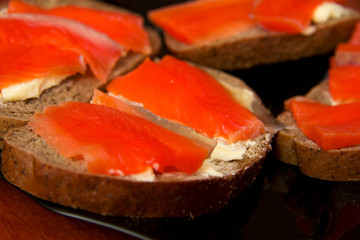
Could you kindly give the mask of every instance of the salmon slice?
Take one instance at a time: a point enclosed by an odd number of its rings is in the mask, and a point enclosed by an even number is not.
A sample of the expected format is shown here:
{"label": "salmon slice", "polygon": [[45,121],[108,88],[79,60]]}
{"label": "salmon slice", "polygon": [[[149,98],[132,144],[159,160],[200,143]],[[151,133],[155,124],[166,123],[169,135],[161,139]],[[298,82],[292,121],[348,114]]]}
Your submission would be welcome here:
{"label": "salmon slice", "polygon": [[329,71],[329,90],[334,100],[340,102],[345,102],[360,101],[360,94],[359,96],[360,89],[360,24],[357,24],[351,38],[348,43],[343,43],[339,44],[335,50],[335,54],[330,63],[331,67]]}
{"label": "salmon slice", "polygon": [[254,115],[247,109],[236,102],[225,88],[212,77],[203,71],[186,63],[168,55],[163,58],[159,63],[154,63],[150,59],[146,59],[138,68],[126,75],[116,78],[107,86],[107,90],[114,95],[120,95],[130,100],[143,104],[144,108],[148,109],[155,114],[159,116],[185,125],[210,138],[222,137],[231,142],[242,140],[252,139],[260,134],[264,131],[264,124]]}
{"label": "salmon slice", "polygon": [[68,19],[36,14],[7,14],[0,17],[0,45],[14,44],[25,45],[48,44],[55,45],[64,49],[75,51],[84,56],[84,60],[89,66],[96,78],[103,82],[107,81],[112,69],[120,58],[125,54],[122,46],[105,35],[82,24]]}
{"label": "salmon slice", "polygon": [[9,2],[8,11],[10,13],[39,13],[62,17],[78,21],[96,30],[106,34],[111,38],[116,41],[127,49],[147,55],[151,53],[151,47],[147,33],[144,28],[143,19],[139,16],[125,12],[105,11],[91,8],[76,6],[62,6],[53,8],[48,10],[17,0],[12,0]]}
{"label": "salmon slice", "polygon": [[28,45],[11,45],[3,46],[0,46],[0,89],[3,89],[12,85],[31,81],[35,79],[44,78],[54,76],[68,76],[77,73],[85,73],[86,69],[86,65],[81,55],[74,51],[64,49],[51,45],[36,45],[32,46]]}
{"label": "salmon slice", "polygon": [[350,39],[347,43],[339,43],[335,50],[334,60],[334,64],[333,65],[341,66],[352,65],[360,65],[360,24],[359,22],[356,26]]}
{"label": "salmon slice", "polygon": [[292,34],[301,33],[305,31],[310,25],[312,20],[313,13],[317,6],[325,2],[338,2],[340,1],[328,0],[260,0],[255,2],[255,5],[253,11],[255,19],[261,26],[268,30],[275,31]]}
{"label": "salmon slice", "polygon": [[108,106],[87,103],[70,102],[48,107],[41,113],[36,113],[30,120],[29,125],[34,132],[40,136],[61,155],[67,158],[83,158],[86,162],[90,173],[118,175],[124,175],[140,173],[152,168],[157,172],[180,172],[191,174],[197,171],[209,154],[209,149],[196,143],[185,137],[174,133],[134,114],[125,112]]}
{"label": "salmon slice", "polygon": [[168,120],[155,115],[148,110],[142,107],[135,103],[131,102],[126,103],[122,100],[104,93],[99,90],[95,89],[94,94],[92,99],[92,103],[103,105],[117,109],[125,112],[131,114],[144,118],[154,123],[175,133],[186,137],[190,139],[200,145],[208,149],[208,152],[212,152],[216,145],[215,141],[196,132],[192,129],[183,125],[172,122]]}
{"label": "salmon slice", "polygon": [[193,1],[174,5],[154,10],[149,12],[148,16],[151,21],[162,28],[165,32],[177,40],[187,44],[202,44],[219,39],[227,38],[247,30],[255,25],[255,23],[249,16],[251,13],[253,0],[209,0],[205,1]]}
{"label": "salmon slice", "polygon": [[130,114],[136,115],[140,117],[143,117],[143,115],[135,109],[129,105],[118,99],[114,97],[112,97],[104,93],[103,93],[99,90],[96,89],[95,88],[93,97],[91,102],[100,105],[105,105],[109,107],[117,109],[127,113]]}
{"label": "salmon slice", "polygon": [[316,139],[316,142],[322,149],[327,150],[335,149],[345,147],[352,146],[360,144],[360,119],[359,121],[351,122],[343,125],[333,126],[314,126],[314,139]]}
{"label": "salmon slice", "polygon": [[299,127],[306,136],[315,142],[318,146],[324,150],[329,150],[356,145],[360,144],[360,103],[351,103],[334,106],[325,105],[316,102],[300,101],[294,100],[289,102],[289,107]]}
{"label": "salmon slice", "polygon": [[357,24],[350,39],[349,43],[355,45],[360,45],[360,23],[357,23]]}
{"label": "salmon slice", "polygon": [[354,66],[350,65],[348,66],[340,66],[332,67],[329,71],[329,90],[334,100],[342,103],[347,102],[360,101],[360,66]]}
{"label": "salmon slice", "polygon": [[356,65],[360,65],[360,45],[356,45],[349,43],[340,43],[336,48],[334,57],[333,58],[333,64],[330,66],[339,66]]}

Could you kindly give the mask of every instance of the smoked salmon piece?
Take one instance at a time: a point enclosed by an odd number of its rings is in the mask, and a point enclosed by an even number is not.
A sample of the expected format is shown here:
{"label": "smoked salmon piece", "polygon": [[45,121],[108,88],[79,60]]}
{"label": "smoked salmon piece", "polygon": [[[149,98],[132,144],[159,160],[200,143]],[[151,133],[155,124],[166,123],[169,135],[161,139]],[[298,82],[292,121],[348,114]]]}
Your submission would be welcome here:
{"label": "smoked salmon piece", "polygon": [[348,43],[341,43],[336,47],[335,54],[333,58],[334,60],[332,66],[338,66],[355,65],[359,65],[360,67],[360,45],[356,45]]}
{"label": "smoked salmon piece", "polygon": [[91,8],[76,6],[60,6],[48,10],[17,0],[10,0],[8,7],[8,13],[36,13],[47,14],[55,16],[62,17],[78,21],[96,30],[106,34],[111,38],[126,48],[134,52],[142,53],[146,55],[151,53],[151,47],[147,33],[144,28],[143,19],[139,16],[125,12],[105,11]]}
{"label": "smoked salmon piece", "polygon": [[349,41],[350,44],[356,45],[360,45],[360,23],[357,23],[357,24]]}
{"label": "smoked salmon piece", "polygon": [[8,87],[12,85],[30,81],[41,78],[55,76],[69,76],[78,73],[85,73],[86,69],[86,65],[81,55],[74,51],[64,49],[51,45],[0,45],[0,89]]}
{"label": "smoked salmon piece", "polygon": [[329,73],[329,90],[334,100],[342,103],[345,102],[359,101],[360,99],[360,33],[360,26],[359,22],[356,26],[351,38],[347,43],[343,43],[339,44],[335,50],[335,55],[331,61]]}
{"label": "smoked salmon piece", "polygon": [[105,105],[112,108],[118,109],[129,114],[138,115],[136,116],[143,117],[142,114],[135,109],[129,105],[118,99],[107,94],[103,93],[99,90],[96,89],[95,88],[93,97],[91,101],[96,104],[101,105]]}
{"label": "smoked salmon piece", "polygon": [[12,44],[26,45],[49,44],[77,52],[83,56],[85,61],[89,66],[96,78],[103,82],[107,81],[112,69],[120,58],[125,55],[123,47],[111,39],[107,36],[84,25],[75,21],[51,16],[35,14],[7,14],[0,17],[0,43],[2,46]]}
{"label": "smoked salmon piece", "polygon": [[310,25],[312,20],[314,9],[315,11],[316,7],[325,2],[342,2],[344,1],[324,0],[260,0],[255,2],[253,12],[256,22],[266,29],[271,31],[275,31],[292,34],[301,33],[305,31]]}
{"label": "smoked salmon piece", "polygon": [[288,106],[294,117],[299,127],[306,136],[315,142],[318,146],[324,150],[329,150],[356,145],[360,144],[360,103],[351,103],[332,106],[310,101],[301,101],[293,100],[288,103]]}
{"label": "smoked salmon piece", "polygon": [[250,18],[253,2],[253,0],[209,0],[205,1],[194,1],[177,4],[150,11],[148,15],[149,19],[155,24],[162,28],[165,32],[177,40],[187,44],[202,44],[219,39],[227,38],[247,30],[255,25],[254,20]]}
{"label": "smoked salmon piece", "polygon": [[356,26],[350,39],[347,43],[340,43],[335,50],[334,63],[334,65],[342,66],[347,65],[360,65],[360,24],[359,22]]}
{"label": "smoked salmon piece", "polygon": [[209,154],[209,149],[196,143],[185,137],[174,133],[134,114],[128,113],[108,106],[86,103],[69,102],[54,106],[48,107],[41,113],[36,113],[30,120],[29,124],[32,130],[41,137],[61,155],[67,158],[84,159],[87,163],[89,172],[99,174],[124,175],[141,173],[151,168],[158,172],[164,173],[169,172],[180,172],[191,174],[197,171]]}
{"label": "smoked salmon piece", "polygon": [[347,66],[337,66],[330,68],[329,73],[329,90],[331,94],[333,99],[338,102],[349,102],[360,101],[360,66],[354,66],[351,65]]}
{"label": "smoked salmon piece", "polygon": [[254,115],[247,109],[236,102],[225,88],[211,76],[203,71],[171,56],[167,55],[159,63],[154,63],[150,59],[146,59],[138,68],[124,76],[121,76],[115,79],[107,86],[107,90],[114,95],[120,95],[132,101],[140,103],[147,109],[159,116],[185,125],[208,137],[213,138],[222,137],[229,142],[252,139],[264,132],[264,124]]}

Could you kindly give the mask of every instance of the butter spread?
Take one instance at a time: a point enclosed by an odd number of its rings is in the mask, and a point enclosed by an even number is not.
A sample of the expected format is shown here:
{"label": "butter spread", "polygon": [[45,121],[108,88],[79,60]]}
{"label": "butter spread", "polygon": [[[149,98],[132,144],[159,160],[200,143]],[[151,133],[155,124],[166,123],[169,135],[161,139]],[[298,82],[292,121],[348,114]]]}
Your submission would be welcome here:
{"label": "butter spread", "polygon": [[338,19],[345,16],[349,15],[350,11],[342,6],[336,3],[332,2],[325,2],[321,4],[315,9],[315,10],[313,14],[313,22],[317,24],[322,23],[324,23],[332,19]]}
{"label": "butter spread", "polygon": [[54,76],[35,79],[31,81],[17,84],[7,87],[1,90],[1,93],[0,100],[4,102],[7,101],[13,101],[24,100],[26,99],[39,97],[43,91],[47,89],[57,85],[72,74],[68,75],[60,75]]}
{"label": "butter spread", "polygon": [[206,177],[212,176],[216,176],[220,177],[224,175],[216,170],[213,164],[212,164],[210,159],[208,159],[204,161],[202,165],[197,171],[195,174],[195,175],[204,176],[208,176]]}
{"label": "butter spread", "polygon": [[148,167],[146,171],[136,174],[134,174],[130,175],[131,178],[138,181],[142,181],[151,182],[155,180],[155,175],[152,168],[150,167]]}
{"label": "butter spread", "polygon": [[[210,159],[206,159],[201,166],[194,175],[197,176],[203,176],[207,177],[212,176],[216,176],[220,177],[224,175],[216,170]],[[143,172],[137,174],[133,174],[128,176],[129,177],[133,180],[138,181],[152,182],[155,181],[156,176],[152,168],[150,166],[148,169]],[[123,176],[122,172],[119,170],[115,170],[112,172],[108,172],[111,174],[120,175],[118,176]]]}
{"label": "butter spread", "polygon": [[[338,19],[342,17],[347,16],[350,14],[350,10],[336,3],[332,2],[325,2],[316,7],[316,8],[313,13],[312,20],[314,24],[318,24],[325,23],[330,20],[334,19]],[[305,29],[302,33],[302,34],[306,35],[310,35],[316,32],[316,26],[312,25]]]}
{"label": "butter spread", "polygon": [[224,88],[231,92],[233,98],[239,103],[251,111],[253,111],[252,106],[252,104],[254,100],[254,96],[253,92],[248,89],[244,88],[236,87],[226,82],[222,81],[220,83],[222,84]]}
{"label": "butter spread", "polygon": [[225,139],[221,138],[216,138],[217,144],[215,148],[212,153],[210,158],[213,159],[226,161],[230,161],[236,159],[242,159],[247,149],[254,145],[257,142],[253,140],[242,141],[234,142],[236,143],[227,144]]}

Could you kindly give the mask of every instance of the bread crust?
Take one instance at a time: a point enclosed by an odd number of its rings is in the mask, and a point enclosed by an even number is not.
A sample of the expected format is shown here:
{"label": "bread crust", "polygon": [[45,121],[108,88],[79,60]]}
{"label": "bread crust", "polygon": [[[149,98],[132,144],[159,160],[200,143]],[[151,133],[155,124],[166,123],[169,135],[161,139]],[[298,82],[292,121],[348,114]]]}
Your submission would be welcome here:
{"label": "bread crust", "polygon": [[[292,165],[298,165],[300,170],[305,174],[311,177],[325,180],[336,181],[355,181],[360,180],[360,145],[342,148],[326,151],[322,150],[312,141],[307,138],[298,127],[290,111],[285,111],[277,117],[278,121],[286,126],[286,128],[278,132],[274,140],[274,151],[275,155],[279,160]],[[324,80],[318,85],[311,89],[306,96],[324,104],[330,104],[331,100],[330,94],[328,90],[328,80]]]}
{"label": "bread crust", "polygon": [[[266,154],[271,150],[272,133],[267,132],[255,139],[255,144],[248,148],[244,158],[240,160],[227,161],[213,160],[214,168],[223,176],[208,176],[199,174],[187,175],[179,173],[158,175],[154,181],[137,180],[129,176],[114,176],[89,174],[84,161],[65,159],[58,154],[28,128],[28,126],[12,129],[5,137],[2,158],[2,171],[5,178],[11,183],[37,197],[67,206],[106,215],[112,215],[147,218],[172,217],[193,217],[218,210],[223,207],[232,199],[240,194],[255,181],[262,168]],[[215,70],[207,69],[209,73],[217,73],[217,77],[225,78],[229,77],[227,81],[246,86],[241,80]],[[254,101],[259,101],[257,96]]]}
{"label": "bread crust", "polygon": [[317,25],[317,29],[312,35],[294,34],[286,34],[266,31],[258,27],[255,27],[245,32],[227,39],[215,41],[200,46],[194,45],[187,45],[180,42],[165,34],[164,38],[166,46],[175,56],[200,64],[214,68],[228,70],[245,69],[259,65],[263,65],[299,59],[329,53],[334,50],[337,44],[350,38],[353,29],[356,23],[359,19],[359,15],[353,11],[349,16],[336,20],[332,20],[326,23]]}

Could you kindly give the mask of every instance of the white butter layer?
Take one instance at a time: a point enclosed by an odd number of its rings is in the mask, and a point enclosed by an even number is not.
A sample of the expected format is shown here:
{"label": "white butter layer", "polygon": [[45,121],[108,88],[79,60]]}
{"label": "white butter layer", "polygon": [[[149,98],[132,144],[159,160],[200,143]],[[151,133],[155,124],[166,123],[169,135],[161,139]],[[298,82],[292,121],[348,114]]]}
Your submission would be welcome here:
{"label": "white butter layer", "polygon": [[[256,139],[252,140],[243,141],[239,141],[231,144],[227,144],[225,139],[218,138],[220,139],[216,139],[218,143],[211,155],[210,158],[205,160],[202,165],[197,171],[194,175],[197,176],[209,177],[213,176],[220,177],[224,175],[223,173],[217,171],[215,166],[212,162],[213,160],[228,161],[240,161],[245,157],[243,156],[251,157],[257,153],[250,149],[256,144]],[[142,173],[132,175],[128,176],[135,180],[142,181],[146,181],[150,182],[155,180],[155,176],[151,167],[148,170]],[[270,141],[271,134],[267,134],[265,141]]]}
{"label": "white butter layer", "polygon": [[343,17],[349,15],[350,11],[342,6],[336,3],[332,2],[325,2],[321,4],[314,10],[313,17],[312,19],[314,23],[319,24],[324,23],[330,20],[334,19],[338,19]]}
{"label": "white butter layer", "polygon": [[305,35],[310,35],[316,32],[316,24],[320,24],[325,23],[331,20],[335,20],[341,18],[350,14],[350,10],[336,3],[332,2],[325,2],[316,7],[316,8],[313,13],[312,20],[315,25],[310,26],[304,30],[302,34]]}
{"label": "white butter layer", "polygon": [[220,177],[224,175],[223,174],[215,170],[215,168],[211,162],[211,160],[210,159],[206,159],[203,163],[201,167],[199,168],[195,174],[196,175],[201,176],[205,176],[207,177],[212,176],[216,176]]}
{"label": "white butter layer", "polygon": [[254,93],[248,89],[245,88],[235,87],[228,83],[221,81],[220,83],[222,84],[224,88],[228,90],[232,95],[233,98],[239,103],[243,106],[251,111],[253,111],[252,106],[252,104],[254,100]]}
{"label": "white butter layer", "polygon": [[222,138],[216,138],[217,144],[215,148],[212,153],[210,158],[215,160],[230,161],[235,159],[239,160],[243,158],[243,156],[246,152],[249,147],[253,146],[256,142],[252,140],[242,141],[235,142],[230,144],[226,143],[226,140]]}
{"label": "white butter layer", "polygon": [[14,101],[25,100],[31,98],[36,98],[40,96],[43,91],[47,89],[57,85],[72,74],[67,74],[69,75],[61,75],[41,78],[35,79],[31,81],[17,84],[7,87],[1,90],[1,95],[0,100],[4,102],[7,101]]}
{"label": "white butter layer", "polygon": [[134,174],[130,175],[131,178],[138,181],[153,182],[155,179],[155,175],[152,168],[150,166],[148,169],[143,172],[136,174]]}

